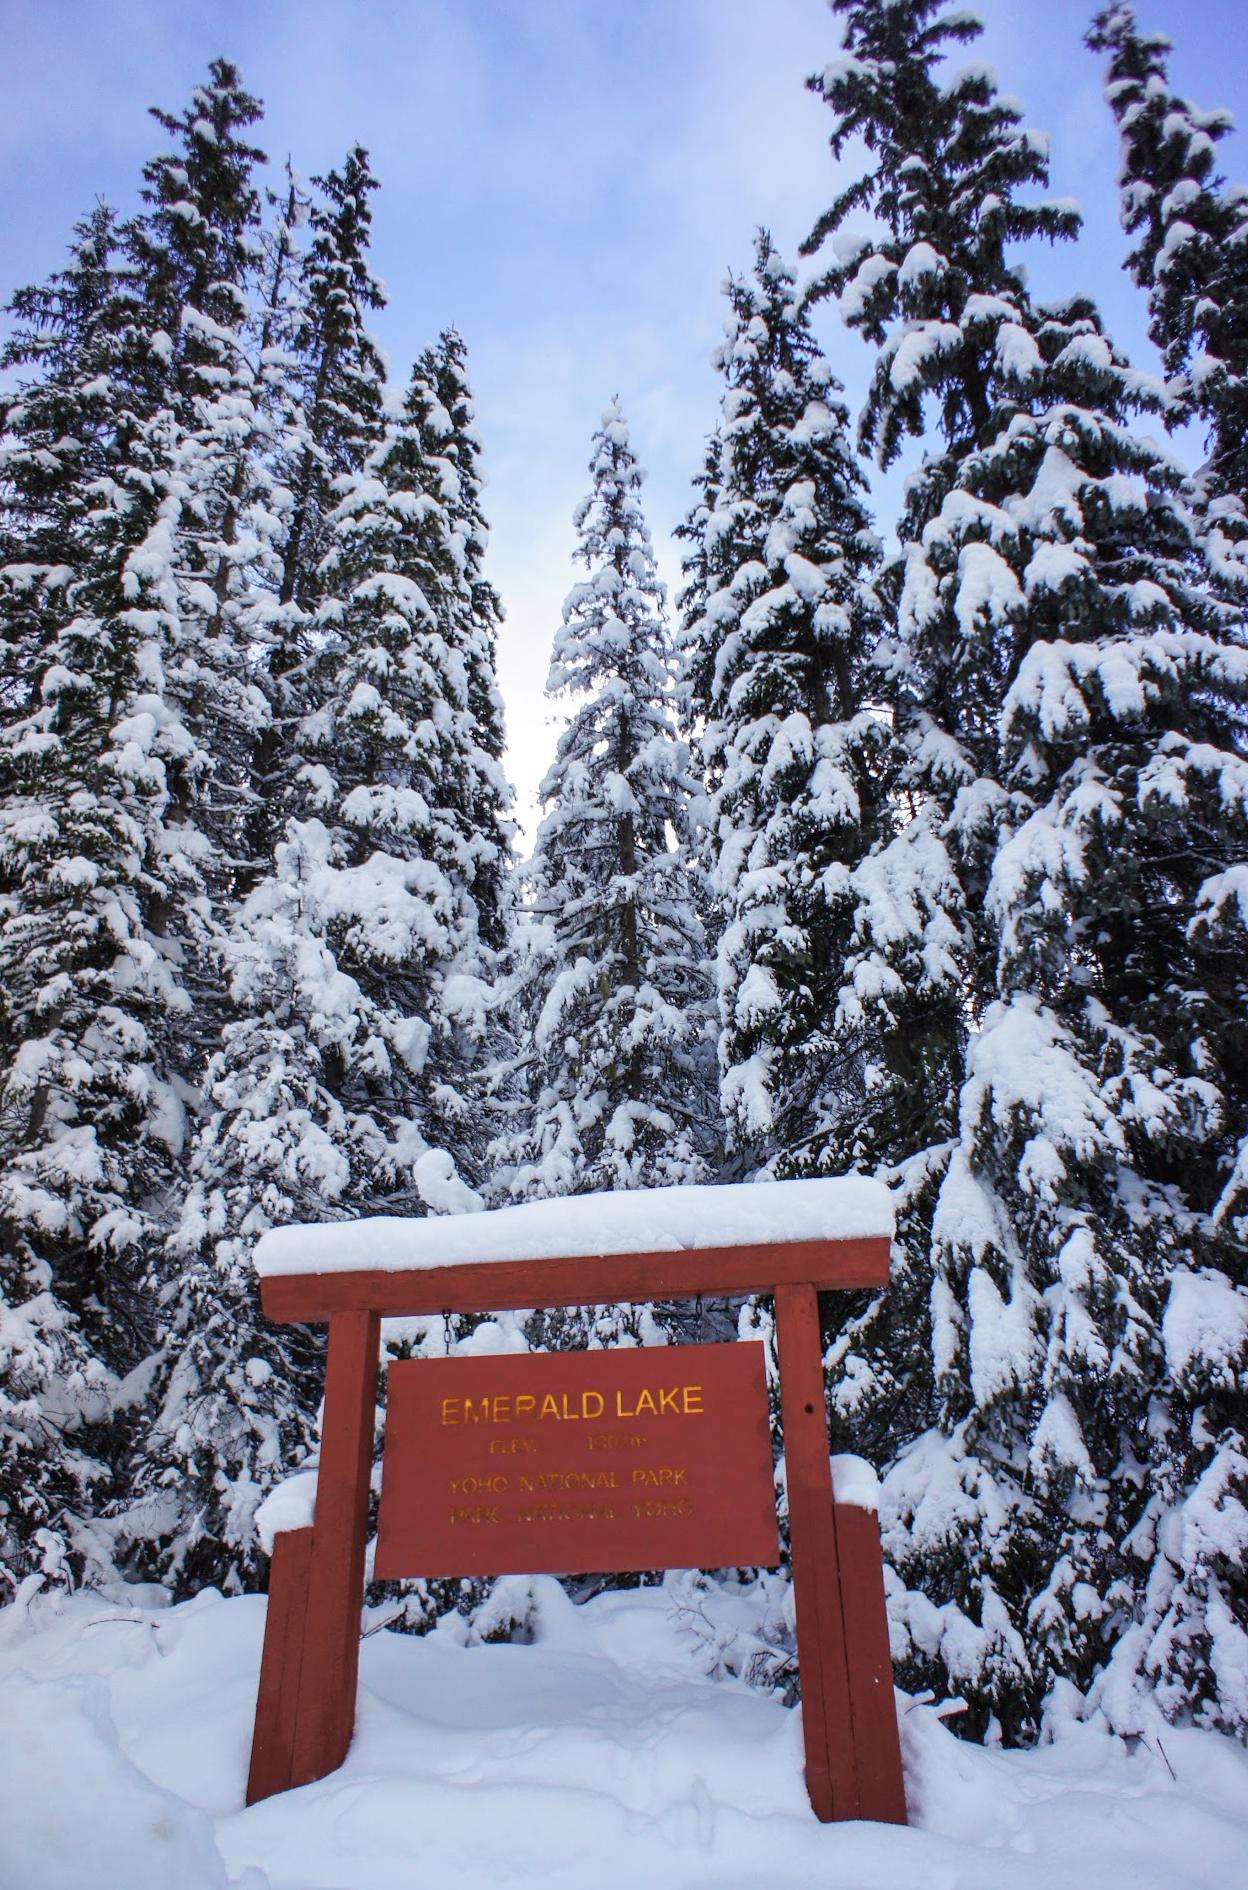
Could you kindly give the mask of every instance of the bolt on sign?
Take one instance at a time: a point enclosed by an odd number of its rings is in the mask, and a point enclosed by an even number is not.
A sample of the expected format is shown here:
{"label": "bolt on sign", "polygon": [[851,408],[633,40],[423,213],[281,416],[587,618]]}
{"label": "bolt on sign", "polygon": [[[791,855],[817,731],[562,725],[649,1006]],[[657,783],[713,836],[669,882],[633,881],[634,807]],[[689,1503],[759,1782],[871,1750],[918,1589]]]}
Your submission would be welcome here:
{"label": "bolt on sign", "polygon": [[378,1579],[413,1575],[450,1576],[776,1565],[779,1555],[763,1345],[744,1343],[396,1362],[389,1367],[385,1449],[375,1569]]}
{"label": "bolt on sign", "polygon": [[[277,1322],[330,1322],[315,1521],[275,1536],[247,1801],[319,1779],[343,1763],[354,1724],[382,1318],[773,1293],[807,1788],[818,1818],[906,1821],[878,1530],[873,1512],[834,1498],[817,1294],[886,1286],[893,1210],[885,1188],[854,1178],[664,1190],[534,1203],[454,1219],[275,1229],[256,1251],[264,1311]],[[399,1362],[390,1369],[376,1571],[380,1576],[494,1574],[774,1564],[777,1534],[761,1345],[751,1343]]]}

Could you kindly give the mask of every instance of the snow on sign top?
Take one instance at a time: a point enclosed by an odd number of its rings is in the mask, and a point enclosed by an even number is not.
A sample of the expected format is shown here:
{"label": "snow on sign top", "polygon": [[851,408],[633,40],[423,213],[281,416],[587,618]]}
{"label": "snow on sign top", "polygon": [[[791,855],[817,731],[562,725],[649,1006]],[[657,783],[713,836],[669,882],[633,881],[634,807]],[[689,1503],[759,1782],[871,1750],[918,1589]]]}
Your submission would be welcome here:
{"label": "snow on sign top", "polygon": [[456,1216],[413,1219],[394,1217],[278,1228],[263,1235],[253,1255],[256,1270],[262,1277],[370,1270],[398,1272],[475,1262],[540,1260],[560,1257],[673,1252],[838,1238],[891,1237],[895,1220],[888,1188],[862,1177],[722,1185],[680,1186],[632,1192],[608,1192],[545,1200]]}

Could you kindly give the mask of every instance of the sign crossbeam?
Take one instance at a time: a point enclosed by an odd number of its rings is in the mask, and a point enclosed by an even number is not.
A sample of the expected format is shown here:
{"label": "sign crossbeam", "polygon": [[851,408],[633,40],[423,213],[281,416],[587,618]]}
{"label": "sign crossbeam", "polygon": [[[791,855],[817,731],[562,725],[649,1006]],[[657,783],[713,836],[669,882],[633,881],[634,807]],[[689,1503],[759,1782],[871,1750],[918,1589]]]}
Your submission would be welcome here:
{"label": "sign crossbeam", "polygon": [[632,1254],[584,1254],[534,1260],[477,1261],[407,1270],[353,1269],[345,1272],[267,1274],[260,1283],[265,1314],[276,1323],[320,1323],[345,1310],[371,1310],[383,1317],[413,1317],[450,1311],[481,1312],[765,1292],[784,1284],[811,1284],[821,1291],[878,1288],[888,1284],[889,1242],[886,1238],[868,1236],[842,1240],[811,1240]]}
{"label": "sign crossbeam", "polygon": [[[906,1812],[889,1656],[878,1526],[872,1512],[836,1503],[832,1487],[817,1292],[881,1287],[888,1281],[889,1239],[865,1236],[662,1252],[475,1261],[423,1267],[270,1273],[261,1279],[264,1311],[277,1322],[329,1322],[325,1417],[315,1523],[275,1541],[247,1803],[322,1777],[343,1763],[353,1729],[381,1317],[774,1292],[808,1793],[821,1821],[863,1818],[905,1823]],[[444,1374],[469,1361],[413,1361],[399,1368],[411,1386],[426,1362],[440,1371],[439,1398],[447,1397]],[[392,1574],[411,1549],[405,1543],[386,1563]],[[645,1559],[612,1563],[617,1567],[657,1566]],[[404,1568],[404,1574],[437,1574],[437,1568]],[[670,1348],[688,1355],[723,1348]],[[419,1435],[433,1445],[435,1433],[427,1423]],[[390,1500],[383,1459],[383,1508]]]}

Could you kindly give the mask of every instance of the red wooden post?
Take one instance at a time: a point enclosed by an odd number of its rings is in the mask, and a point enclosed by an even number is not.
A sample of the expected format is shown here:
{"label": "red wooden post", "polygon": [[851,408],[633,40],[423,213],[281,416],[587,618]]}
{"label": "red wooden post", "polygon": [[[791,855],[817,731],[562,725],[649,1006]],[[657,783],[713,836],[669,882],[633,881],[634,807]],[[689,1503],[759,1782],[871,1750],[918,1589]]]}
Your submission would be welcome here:
{"label": "red wooden post", "polygon": [[790,1285],[776,1289],[781,1394],[808,1788],[816,1815],[823,1820],[854,1818],[907,1823],[893,1687],[877,1518],[869,1511],[833,1502],[816,1288]]}
{"label": "red wooden post", "polygon": [[837,1503],[834,1518],[840,1558],[841,1596],[848,1664],[852,1733],[858,1778],[860,1817],[905,1825],[907,1818],[883,1581],[883,1571],[878,1522],[872,1510]]}
{"label": "red wooden post", "polygon": [[325,1405],[315,1518],[307,1581],[307,1602],[292,1744],[291,1785],[300,1785],[321,1778],[341,1764],[350,1742],[354,1718],[379,1346],[380,1322],[376,1312],[353,1311],[334,1314],[330,1321]]}
{"label": "red wooden post", "polygon": [[302,1662],[308,1575],[313,1533],[312,1526],[280,1533],[275,1539],[269,1579],[268,1602],[246,1801],[249,1805],[290,1787],[294,1714]]}
{"label": "red wooden post", "polygon": [[859,1797],[831,1479],[817,1295],[812,1285],[778,1286],[775,1297],[780,1385],[799,1663],[802,1682],[802,1715],[808,1792],[817,1817],[825,1822],[861,1816]]}

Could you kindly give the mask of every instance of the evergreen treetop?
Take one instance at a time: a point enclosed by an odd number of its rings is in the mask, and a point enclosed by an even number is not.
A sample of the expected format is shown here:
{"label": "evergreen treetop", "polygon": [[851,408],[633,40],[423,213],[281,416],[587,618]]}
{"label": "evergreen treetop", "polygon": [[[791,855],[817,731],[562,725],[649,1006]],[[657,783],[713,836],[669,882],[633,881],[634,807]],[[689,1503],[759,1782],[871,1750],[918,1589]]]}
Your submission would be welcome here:
{"label": "evergreen treetop", "polygon": [[378,187],[365,150],[357,144],[349,151],[341,169],[312,180],[315,193],[309,215],[312,236],[303,260],[300,301],[291,344],[297,363],[295,377],[301,403],[302,427],[293,445],[289,473],[294,501],[283,561],[279,601],[315,607],[320,563],[328,548],[328,517],[335,504],[335,481],[358,472],[382,436],[385,371],[379,352],[365,325],[369,313],[385,306],[385,294],[367,264],[372,218],[370,199]]}
{"label": "evergreen treetop", "polygon": [[259,239],[261,200],[253,177],[256,166],[267,162],[264,152],[246,141],[245,132],[261,115],[261,103],[245,90],[236,67],[224,58],[210,63],[208,84],[194,88],[189,105],[179,114],[152,107],[152,116],[176,142],[174,151],[152,158],[144,168],[144,212],[126,224],[126,241],[139,295],[137,318],[146,341],[149,398],[153,409],[170,397],[178,417],[185,420],[193,396],[213,387],[223,347],[228,355],[249,312],[248,289],[261,251]]}
{"label": "evergreen treetop", "polygon": [[1123,225],[1135,241],[1126,265],[1148,296],[1151,336],[1162,354],[1174,393],[1173,419],[1195,413],[1206,425],[1209,460],[1198,477],[1198,500],[1207,522],[1207,549],[1222,581],[1248,591],[1248,270],[1248,186],[1230,184],[1217,171],[1217,144],[1233,127],[1225,111],[1203,111],[1173,92],[1168,77],[1169,40],[1139,31],[1133,7],[1118,2],[1099,12],[1087,36],[1089,46],[1109,55],[1106,94],[1121,133],[1121,204]]}
{"label": "evergreen treetop", "polygon": [[[1047,138],[1023,124],[1018,106],[998,94],[990,67],[969,61],[947,78],[942,65],[951,48],[975,41],[982,29],[971,14],[943,11],[943,0],[833,0],[833,10],[844,18],[845,54],[807,82],[836,115],[830,145],[839,159],[853,137],[861,137],[876,162],[840,194],[801,247],[808,256],[828,245],[834,253],[810,287],[812,299],[836,294],[843,318],[878,349],[869,399],[860,421],[860,442],[885,467],[897,457],[905,437],[924,434],[926,400],[936,401],[943,437],[952,447],[992,437],[1032,358],[1018,319],[1024,284],[1008,248],[1028,239],[1072,237],[1080,222],[1077,207],[1066,200],[1022,200],[1020,191],[1047,185]],[[844,227],[851,211],[875,218],[884,230],[854,235]]]}

